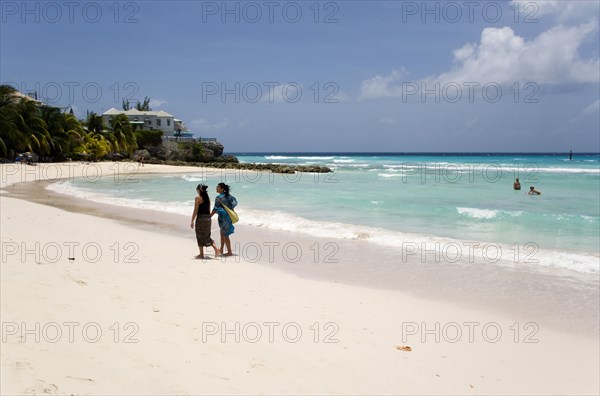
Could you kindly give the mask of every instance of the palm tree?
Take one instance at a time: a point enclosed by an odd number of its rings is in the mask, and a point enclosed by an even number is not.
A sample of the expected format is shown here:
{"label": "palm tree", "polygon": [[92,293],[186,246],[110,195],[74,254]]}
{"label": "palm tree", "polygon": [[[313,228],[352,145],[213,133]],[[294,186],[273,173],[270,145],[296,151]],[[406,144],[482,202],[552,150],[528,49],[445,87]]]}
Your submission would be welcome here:
{"label": "palm tree", "polygon": [[14,104],[14,95],[17,90],[12,87],[8,85],[0,85],[0,107],[4,107],[9,105]]}
{"label": "palm tree", "polygon": [[17,90],[7,85],[0,85],[0,149],[5,157],[9,156],[10,151],[10,157],[14,157],[13,142],[20,140],[20,134],[16,126],[15,121],[17,118],[17,114],[15,106],[14,94]]}
{"label": "palm tree", "polygon": [[123,114],[118,114],[113,120],[111,125],[114,136],[119,148],[122,152],[131,153],[137,148],[137,143],[133,129],[131,125],[127,116]]}
{"label": "palm tree", "polygon": [[35,101],[25,98],[17,98],[14,94],[15,90],[9,90],[5,85],[0,90],[0,149],[4,155],[9,155],[14,158],[16,152],[23,151],[37,151],[41,154],[48,154],[50,151],[50,136],[47,130],[47,125],[41,116],[40,106]]}
{"label": "palm tree", "polygon": [[73,114],[62,114],[59,109],[41,105],[37,102],[26,97],[20,97],[16,95],[17,91],[12,87],[5,85],[0,85],[0,154],[13,159],[18,152],[35,151],[39,154],[61,159],[73,154],[75,148],[83,145],[86,134],[81,123],[77,120]]}
{"label": "palm tree", "polygon": [[51,157],[63,160],[72,155],[74,147],[82,143],[85,132],[82,125],[76,118],[73,113],[62,113],[57,109],[51,108],[45,108],[42,112],[43,117],[48,127],[48,131],[51,137]]}
{"label": "palm tree", "polygon": [[143,103],[141,103],[138,101],[136,105],[136,109],[140,111],[149,111],[153,110],[150,107],[150,98],[146,96],[144,99]]}
{"label": "palm tree", "polygon": [[90,112],[88,113],[87,122],[86,120],[87,124],[88,131],[98,133],[102,133],[102,132],[105,128],[102,117],[94,112]]}
{"label": "palm tree", "polygon": [[40,106],[35,102],[25,98],[21,98],[16,105],[16,110],[18,114],[15,124],[21,134],[19,141],[13,141],[14,146],[17,150],[24,151],[37,151],[42,154],[48,154],[50,151],[50,143],[51,138],[48,132],[46,123],[41,116]]}

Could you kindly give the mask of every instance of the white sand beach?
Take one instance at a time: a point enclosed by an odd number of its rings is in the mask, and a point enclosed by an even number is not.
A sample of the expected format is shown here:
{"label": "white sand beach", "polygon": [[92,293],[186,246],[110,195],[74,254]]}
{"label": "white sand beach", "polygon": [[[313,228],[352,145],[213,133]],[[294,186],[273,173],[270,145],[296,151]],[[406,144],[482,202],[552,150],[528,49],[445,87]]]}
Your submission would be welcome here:
{"label": "white sand beach", "polygon": [[[328,242],[293,233],[276,234],[243,225],[243,217],[232,239],[243,246],[253,244],[260,247],[258,256],[241,255],[222,259],[194,260],[197,249],[191,228],[188,239],[168,229],[142,221],[138,224],[82,211],[71,211],[25,200],[11,192],[15,183],[84,176],[86,164],[40,164],[35,167],[0,164],[2,192],[0,206],[2,252],[0,306],[2,328],[0,389],[2,394],[146,395],[261,394],[516,395],[599,395],[599,334],[550,325],[536,318],[553,317],[555,323],[568,320],[558,311],[535,312],[523,297],[523,306],[514,312],[459,302],[479,298],[468,293],[468,285],[478,280],[464,279],[465,289],[456,288],[460,298],[425,298],[400,290],[361,286],[330,277],[319,278],[296,275],[289,267],[314,266],[311,245]],[[280,254],[269,255],[265,241],[295,242],[305,254],[293,264]],[[329,272],[344,271],[345,257],[376,262],[381,259],[348,242],[340,243],[340,264]],[[199,170],[194,168],[148,165],[135,171],[142,173],[181,173]],[[129,163],[95,163],[105,175],[113,174],[117,165],[122,175]],[[213,220],[213,238],[218,238],[218,228]]]}

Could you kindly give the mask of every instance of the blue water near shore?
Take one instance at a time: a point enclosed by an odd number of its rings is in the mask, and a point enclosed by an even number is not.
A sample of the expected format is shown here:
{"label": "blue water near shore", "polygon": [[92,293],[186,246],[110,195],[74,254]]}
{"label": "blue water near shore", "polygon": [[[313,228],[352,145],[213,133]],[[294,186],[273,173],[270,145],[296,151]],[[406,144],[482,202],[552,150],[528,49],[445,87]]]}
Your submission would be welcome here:
{"label": "blue water near shore", "polygon": [[[299,153],[235,153],[242,162],[330,166],[335,172],[327,174],[276,175],[265,172],[201,171],[180,175],[139,177],[139,183],[115,183],[112,177],[95,184],[69,180],[53,186],[56,191],[107,203],[185,214],[191,213],[195,185],[201,182],[209,183],[211,192],[217,182],[224,181],[232,186],[232,192],[239,200],[240,225],[249,225],[272,229],[298,232],[326,238],[358,239],[383,246],[396,247],[409,243],[423,247],[438,243],[492,243],[502,246],[503,259],[507,261],[520,250],[520,261],[527,256],[534,265],[598,274],[600,264],[600,154],[575,154],[571,161],[568,154],[477,154]],[[513,191],[512,184],[517,177],[521,180],[522,191]],[[530,185],[543,193],[539,196],[526,195]]]}

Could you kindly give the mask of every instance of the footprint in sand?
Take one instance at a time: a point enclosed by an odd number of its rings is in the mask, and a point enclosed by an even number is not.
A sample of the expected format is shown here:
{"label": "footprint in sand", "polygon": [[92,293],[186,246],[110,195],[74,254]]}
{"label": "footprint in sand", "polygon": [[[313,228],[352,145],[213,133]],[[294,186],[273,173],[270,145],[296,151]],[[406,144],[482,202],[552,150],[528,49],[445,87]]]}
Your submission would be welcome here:
{"label": "footprint in sand", "polygon": [[54,395],[58,394],[58,387],[54,384],[49,384],[42,380],[38,380],[35,386],[25,389],[24,394],[38,395],[39,394],[47,394]]}
{"label": "footprint in sand", "polygon": [[74,277],[69,275],[68,278],[73,281],[82,286],[84,286],[88,284],[84,281],[79,279],[74,278]]}
{"label": "footprint in sand", "polygon": [[21,370],[28,369],[32,369],[32,365],[29,362],[25,360],[26,361],[18,361],[14,363],[14,367]]}
{"label": "footprint in sand", "polygon": [[264,362],[265,363],[262,359],[254,358],[252,358],[252,360],[253,362],[249,365],[253,368],[263,367],[265,366]]}
{"label": "footprint in sand", "polygon": [[83,378],[79,377],[67,376],[66,378],[77,380],[85,381],[90,382],[94,382],[94,380],[90,378]]}

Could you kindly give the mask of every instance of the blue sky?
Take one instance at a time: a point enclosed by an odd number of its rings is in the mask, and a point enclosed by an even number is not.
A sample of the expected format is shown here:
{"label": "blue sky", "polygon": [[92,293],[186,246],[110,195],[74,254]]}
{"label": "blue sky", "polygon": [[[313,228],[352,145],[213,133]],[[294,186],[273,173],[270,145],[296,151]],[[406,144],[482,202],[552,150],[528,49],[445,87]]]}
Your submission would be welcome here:
{"label": "blue sky", "polygon": [[153,110],[166,110],[184,121],[198,135],[218,138],[230,152],[251,151],[569,151],[600,151],[600,119],[599,6],[597,1],[306,1],[151,1],[44,2],[0,1],[0,80],[24,91],[37,90],[42,99],[56,106],[72,106],[79,117],[89,110],[100,113],[112,107],[120,108],[122,99],[140,100],[151,96]]}

